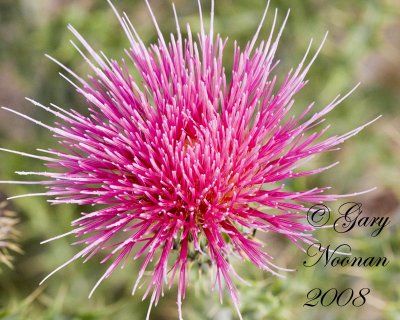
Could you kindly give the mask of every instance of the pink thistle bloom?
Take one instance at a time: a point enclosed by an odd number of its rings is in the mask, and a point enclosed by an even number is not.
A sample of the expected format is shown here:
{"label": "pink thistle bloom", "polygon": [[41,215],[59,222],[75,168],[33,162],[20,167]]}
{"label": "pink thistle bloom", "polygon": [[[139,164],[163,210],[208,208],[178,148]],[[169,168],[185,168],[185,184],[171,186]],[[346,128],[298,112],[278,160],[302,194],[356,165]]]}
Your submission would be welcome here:
{"label": "pink thistle bloom", "polygon": [[[5,183],[34,183],[44,185],[48,192],[21,196],[55,196],[51,203],[72,203],[80,205],[103,205],[102,209],[84,214],[73,222],[74,229],[70,232],[47,241],[71,234],[78,238],[77,244],[88,245],[47,277],[79,258],[89,259],[100,251],[109,252],[103,261],[112,260],[111,264],[91,292],[129,257],[144,257],[134,288],[134,293],[154,258],[152,275],[145,297],[152,291],[149,310],[159,299],[166,283],[170,288],[176,277],[178,282],[177,303],[181,320],[181,305],[188,283],[188,262],[199,257],[211,259],[222,301],[223,282],[226,285],[239,314],[239,299],[232,277],[235,273],[227,259],[231,255],[250,260],[258,267],[277,275],[280,268],[271,262],[272,258],[252,235],[253,230],[280,233],[302,249],[301,243],[312,244],[311,226],[298,220],[304,220],[305,204],[336,200],[339,196],[323,193],[329,188],[317,188],[295,192],[284,190],[284,180],[320,173],[334,165],[309,171],[298,170],[300,164],[314,155],[331,150],[364,128],[367,124],[342,135],[320,139],[329,127],[316,131],[316,126],[324,121],[324,116],[348,96],[338,97],[320,111],[310,115],[312,104],[298,117],[288,117],[294,101],[293,96],[306,85],[305,77],[319,51],[306,63],[309,50],[296,68],[288,73],[278,89],[273,71],[277,64],[274,57],[287,17],[279,31],[275,31],[277,13],[269,37],[256,45],[267,9],[254,36],[242,51],[235,42],[233,69],[227,74],[222,63],[226,39],[214,34],[212,8],[209,31],[205,31],[199,2],[201,28],[196,41],[187,25],[188,38],[183,40],[175,11],[177,34],[165,40],[149,5],[148,7],[160,39],[149,47],[144,44],[126,15],[116,15],[129,40],[130,48],[126,53],[141,77],[138,83],[129,72],[127,63],[108,59],[103,53],[98,54],[73,27],[69,27],[87,53],[72,43],[93,70],[93,75],[83,79],[54,59],[74,80],[64,76],[88,102],[89,116],[53,105],[46,107],[32,100],[33,104],[55,115],[61,121],[52,127],[11,109],[6,109],[48,129],[61,144],[60,150],[38,150],[48,155],[34,155],[6,149],[1,150],[41,159],[52,172],[18,172],[22,175],[39,175],[48,180],[33,182],[1,181]],[[172,251],[179,252],[172,262]]]}

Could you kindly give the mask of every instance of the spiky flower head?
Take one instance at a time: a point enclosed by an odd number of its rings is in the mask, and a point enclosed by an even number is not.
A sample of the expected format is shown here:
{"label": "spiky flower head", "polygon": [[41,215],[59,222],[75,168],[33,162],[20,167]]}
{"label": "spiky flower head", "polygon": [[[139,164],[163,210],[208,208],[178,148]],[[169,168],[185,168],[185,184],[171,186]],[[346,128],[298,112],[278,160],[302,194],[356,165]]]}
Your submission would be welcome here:
{"label": "spiky flower head", "polygon": [[3,264],[8,266],[8,267],[12,268],[12,257],[11,252],[21,252],[20,248],[16,242],[18,235],[15,227],[18,222],[18,220],[14,211],[10,210],[6,201],[0,201],[0,266]]}
{"label": "spiky flower head", "polygon": [[[32,100],[33,104],[55,115],[59,122],[53,125],[47,125],[18,112],[9,110],[51,131],[60,144],[60,149],[40,150],[48,155],[20,154],[41,159],[51,171],[19,173],[44,176],[47,180],[35,182],[46,186],[48,191],[39,195],[56,196],[48,202],[59,204],[102,205],[98,210],[86,213],[72,223],[74,229],[70,232],[86,247],[48,276],[81,257],[87,260],[100,251],[109,252],[103,262],[110,260],[110,265],[93,290],[119,266],[127,260],[143,257],[143,261],[133,291],[140,285],[146,269],[153,269],[145,296],[151,291],[150,307],[158,302],[166,282],[170,287],[176,277],[178,284],[177,303],[181,319],[181,304],[188,282],[188,266],[191,260],[210,261],[221,295],[225,283],[237,309],[239,300],[232,277],[234,273],[228,258],[233,255],[250,260],[258,267],[276,274],[279,268],[271,262],[272,258],[252,235],[253,231],[279,233],[300,247],[302,243],[312,243],[312,227],[299,220],[304,218],[305,204],[334,200],[339,196],[326,194],[326,187],[294,192],[285,189],[283,181],[318,173],[330,167],[304,171],[299,168],[300,164],[314,155],[335,149],[343,141],[359,132],[364,126],[343,135],[321,139],[327,128],[317,130],[316,126],[324,121],[324,116],[344,99],[338,96],[319,112],[311,113],[312,104],[297,117],[290,115],[294,95],[306,85],[305,77],[320,48],[315,55],[307,59],[309,50],[296,68],[288,73],[279,87],[273,71],[278,62],[274,58],[286,18],[280,30],[275,30],[277,13],[269,37],[258,43],[258,38],[267,9],[254,36],[242,51],[235,41],[232,70],[226,71],[222,65],[226,40],[213,32],[213,8],[208,31],[204,28],[200,4],[200,33],[195,38],[187,25],[187,38],[182,37],[175,10],[177,33],[165,40],[149,5],[149,10],[159,37],[156,43],[146,46],[125,14],[121,15],[113,8],[119,21],[129,40],[130,47],[126,52],[130,62],[110,60],[102,53],[97,53],[73,27],[68,26],[85,50],[72,43],[94,71],[86,80],[52,58],[69,73],[70,77],[64,76],[88,102],[88,115],[56,106],[46,107]],[[141,78],[137,79],[128,70],[131,63]]]}

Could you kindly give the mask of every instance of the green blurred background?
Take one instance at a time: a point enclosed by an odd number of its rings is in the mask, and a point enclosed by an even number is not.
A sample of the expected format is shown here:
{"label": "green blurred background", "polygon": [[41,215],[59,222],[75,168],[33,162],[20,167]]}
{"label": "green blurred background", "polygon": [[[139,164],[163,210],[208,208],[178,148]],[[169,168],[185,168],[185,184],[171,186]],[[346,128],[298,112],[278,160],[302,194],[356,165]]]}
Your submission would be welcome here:
{"label": "green blurred background", "polygon": [[[278,8],[280,23],[290,7],[291,14],[276,57],[282,61],[276,70],[281,80],[286,72],[300,61],[311,37],[315,39],[315,48],[329,29],[328,40],[309,74],[310,84],[297,96],[295,110],[300,111],[312,100],[319,110],[339,93],[344,94],[360,81],[362,86],[327,117],[332,126],[328,134],[345,133],[382,113],[381,119],[344,144],[340,151],[318,157],[312,165],[324,165],[340,160],[340,165],[318,176],[294,181],[287,186],[293,189],[331,185],[334,193],[351,193],[377,186],[377,191],[350,199],[362,202],[365,214],[390,216],[392,223],[378,238],[371,238],[369,230],[358,230],[339,236],[332,230],[318,230],[317,235],[324,245],[350,243],[355,256],[385,256],[391,261],[386,268],[305,268],[301,265],[306,255],[280,237],[268,236],[266,249],[274,253],[277,265],[298,269],[282,280],[242,262],[234,262],[237,270],[251,285],[238,284],[242,302],[241,308],[244,319],[400,319],[400,233],[398,227],[400,212],[399,164],[400,160],[400,2],[396,0],[306,0],[302,1],[271,0],[271,8]],[[15,199],[11,204],[20,216],[20,244],[25,254],[15,254],[14,270],[0,265],[0,319],[144,319],[148,303],[141,301],[142,289],[133,298],[130,294],[137,272],[137,266],[132,262],[103,283],[90,300],[86,296],[107,267],[99,264],[100,256],[84,264],[79,261],[62,270],[39,287],[42,278],[77,252],[79,248],[70,245],[71,237],[43,245],[38,242],[70,230],[70,221],[79,215],[80,208],[73,206],[50,206],[43,198]],[[90,71],[68,41],[73,38],[66,27],[69,22],[96,48],[117,59],[124,57],[123,49],[129,45],[106,0],[0,0],[0,103],[51,124],[55,119],[24,100],[25,95],[45,104],[51,103],[85,112],[85,103],[57,73],[62,70],[43,56],[48,53],[83,76]],[[217,0],[215,30],[230,39],[225,54],[225,65],[228,70],[232,60],[232,45],[235,38],[242,48],[256,29],[266,2],[257,0]],[[194,269],[188,295],[184,302],[184,319],[237,319],[227,295],[221,306],[216,292],[209,294],[210,282],[206,274],[199,280]],[[56,144],[48,132],[1,109],[0,116],[0,147],[35,153],[35,148],[49,148]],[[340,289],[351,287],[355,292],[364,287],[372,288],[363,307],[303,307],[308,291],[316,287],[326,290],[333,287]],[[146,43],[150,44],[157,39],[144,1],[114,0],[118,9],[126,11]],[[35,171],[44,169],[38,161],[0,152],[0,180],[16,179],[15,170]],[[199,30],[198,12],[196,1],[175,0],[182,28],[189,22],[194,32]],[[177,319],[176,290],[171,289],[152,312],[152,319]],[[152,6],[165,34],[174,31],[174,20],[170,1],[152,0]],[[43,191],[37,187],[0,185],[1,197]],[[274,13],[271,9],[260,38],[268,36]],[[211,8],[208,1],[203,1],[203,9],[207,14]],[[334,210],[343,200],[333,205]]]}

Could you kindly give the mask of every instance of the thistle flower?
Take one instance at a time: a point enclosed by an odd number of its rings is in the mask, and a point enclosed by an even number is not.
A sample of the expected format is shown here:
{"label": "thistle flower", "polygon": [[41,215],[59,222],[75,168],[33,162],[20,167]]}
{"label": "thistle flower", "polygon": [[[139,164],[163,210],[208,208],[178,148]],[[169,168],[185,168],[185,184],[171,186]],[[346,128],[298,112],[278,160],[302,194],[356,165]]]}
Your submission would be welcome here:
{"label": "thistle flower", "polygon": [[15,213],[7,207],[7,202],[3,200],[0,204],[0,265],[4,264],[11,268],[12,268],[12,257],[10,254],[11,251],[16,252],[21,252],[20,248],[15,242],[18,235],[15,226],[18,222]]}
{"label": "thistle flower", "polygon": [[90,293],[130,257],[143,259],[133,293],[141,282],[146,270],[153,268],[145,297],[152,291],[149,311],[163,293],[165,282],[170,288],[176,278],[178,287],[177,301],[180,319],[182,317],[181,304],[188,282],[188,265],[192,260],[208,261],[214,270],[221,297],[225,283],[239,314],[239,297],[232,278],[235,273],[227,257],[234,256],[250,260],[258,267],[277,275],[280,268],[272,263],[272,258],[252,235],[253,231],[279,233],[301,248],[301,243],[311,244],[313,227],[299,221],[304,218],[305,204],[336,200],[339,196],[324,193],[329,188],[316,188],[295,192],[285,189],[283,181],[319,173],[333,166],[303,172],[298,166],[313,155],[333,150],[340,144],[363,129],[365,125],[344,134],[321,139],[328,127],[319,130],[315,127],[325,121],[324,116],[348,96],[338,96],[319,112],[311,113],[312,104],[298,117],[289,117],[294,95],[305,86],[307,73],[321,48],[306,62],[311,44],[297,68],[288,73],[281,85],[277,86],[273,71],[277,63],[274,58],[287,17],[279,31],[275,31],[277,16],[276,11],[271,32],[266,40],[256,45],[268,7],[254,36],[242,51],[235,41],[232,71],[227,72],[222,65],[226,40],[213,33],[213,2],[209,29],[204,27],[200,2],[200,31],[196,39],[187,25],[187,38],[183,39],[174,6],[177,31],[169,40],[164,39],[150,6],[146,1],[159,38],[156,43],[146,47],[124,12],[121,16],[110,3],[129,41],[130,48],[125,52],[140,76],[139,82],[129,73],[128,62],[108,59],[103,53],[97,53],[73,27],[68,26],[87,53],[71,42],[93,70],[93,74],[84,79],[53,58],[49,57],[67,71],[71,77],[64,76],[88,102],[89,116],[73,110],[66,110],[55,105],[48,107],[29,99],[32,103],[56,116],[61,123],[48,125],[11,109],[6,109],[49,130],[62,146],[58,149],[38,150],[48,155],[34,155],[6,149],[1,150],[43,160],[51,172],[18,172],[22,175],[36,175],[45,177],[45,181],[12,183],[36,183],[45,186],[49,191],[24,196],[46,195],[56,197],[48,201],[55,204],[102,205],[97,211],[86,213],[72,223],[74,230],[49,240],[72,234],[86,247],[50,274],[81,258],[87,260],[101,251],[108,253],[103,262],[111,261],[108,268]]}

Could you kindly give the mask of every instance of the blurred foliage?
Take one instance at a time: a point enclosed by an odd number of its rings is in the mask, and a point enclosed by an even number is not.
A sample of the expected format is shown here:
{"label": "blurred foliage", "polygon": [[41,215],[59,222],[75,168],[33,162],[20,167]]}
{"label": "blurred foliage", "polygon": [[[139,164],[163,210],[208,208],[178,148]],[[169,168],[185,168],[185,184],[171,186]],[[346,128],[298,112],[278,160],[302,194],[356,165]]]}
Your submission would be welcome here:
{"label": "blurred foliage", "polygon": [[[268,237],[266,250],[275,251],[276,263],[298,270],[281,279],[241,262],[234,263],[238,273],[251,282],[248,286],[239,284],[244,319],[341,319],[362,318],[367,320],[382,319],[400,319],[400,257],[398,251],[400,244],[399,220],[400,138],[399,90],[400,80],[400,3],[396,0],[333,0],[271,0],[271,7],[278,8],[278,21],[282,22],[289,7],[291,11],[276,57],[281,61],[276,71],[280,78],[300,61],[311,38],[315,38],[313,49],[317,48],[326,30],[330,32],[328,39],[308,76],[310,82],[296,98],[297,112],[314,100],[319,110],[339,93],[346,94],[358,81],[363,84],[328,117],[331,134],[344,133],[382,113],[381,119],[344,144],[341,150],[321,156],[309,165],[323,165],[340,160],[340,165],[318,176],[287,183],[293,189],[321,185],[332,185],[335,193],[353,192],[378,187],[377,191],[352,200],[361,201],[370,215],[390,215],[392,220],[390,231],[386,230],[376,239],[361,231],[338,237],[333,230],[319,230],[317,234],[324,245],[350,242],[355,256],[385,255],[391,262],[386,268],[306,268],[301,265],[305,255],[278,237]],[[0,319],[144,319],[148,302],[141,302],[142,291],[132,298],[129,293],[137,275],[137,265],[133,263],[118,271],[99,288],[92,299],[86,299],[92,287],[105,270],[98,256],[85,264],[77,262],[62,270],[41,286],[37,285],[44,276],[71,257],[79,249],[69,244],[74,239],[64,238],[45,245],[39,245],[40,241],[69,231],[70,222],[83,209],[72,206],[51,206],[42,198],[26,198],[14,202],[21,216],[21,245],[26,254],[15,256],[15,270],[5,270],[0,276]],[[82,0],[0,0],[0,103],[49,123],[55,121],[49,115],[36,109],[22,98],[28,96],[45,104],[50,102],[85,112],[85,103],[65,81],[56,75],[61,69],[42,55],[48,53],[83,76],[90,71],[69,41],[72,37],[66,27],[69,22],[97,49],[102,50],[110,57],[120,59],[128,43],[106,1]],[[266,1],[252,0],[218,0],[216,4],[215,30],[230,38],[225,53],[226,70],[232,62],[233,41],[237,40],[242,48],[257,28]],[[227,296],[223,305],[219,305],[217,292],[208,294],[212,282],[204,274],[201,281],[193,276],[184,305],[185,319],[237,319]],[[0,117],[0,146],[32,153],[35,148],[47,148],[55,144],[48,132],[1,110]],[[308,291],[316,287],[326,290],[332,287],[372,288],[363,308],[303,307]],[[144,1],[114,1],[120,11],[125,10],[146,43],[153,43],[157,38]],[[0,180],[16,179],[15,170],[43,170],[40,163],[10,154],[0,153]],[[173,15],[169,1],[153,0],[151,4],[165,35],[175,30]],[[199,30],[197,5],[195,1],[177,0],[176,5],[182,28],[189,22],[195,32]],[[153,311],[152,319],[177,319],[175,292],[172,288]],[[41,191],[23,186],[1,186],[0,192],[11,195]],[[273,17],[271,9],[260,38],[268,36]],[[203,2],[203,10],[208,14],[211,4]]]}
{"label": "blurred foliage", "polygon": [[17,243],[18,233],[16,227],[18,220],[14,211],[11,210],[6,201],[0,201],[0,274],[3,266],[5,265],[10,268],[12,268],[13,254],[18,253],[22,253]]}

